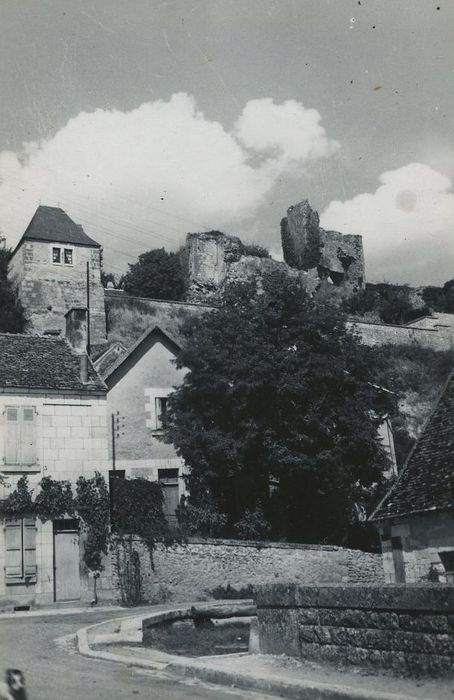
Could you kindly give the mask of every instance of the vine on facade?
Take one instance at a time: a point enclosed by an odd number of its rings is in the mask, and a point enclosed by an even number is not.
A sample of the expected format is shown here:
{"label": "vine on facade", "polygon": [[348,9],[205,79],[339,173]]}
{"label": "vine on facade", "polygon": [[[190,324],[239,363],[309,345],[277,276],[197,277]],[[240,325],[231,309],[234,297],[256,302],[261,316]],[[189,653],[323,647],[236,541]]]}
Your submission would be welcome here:
{"label": "vine on facade", "polygon": [[92,574],[94,583],[94,605],[97,601],[97,580],[104,568],[103,560],[110,547],[114,552],[114,564],[117,568],[122,600],[127,605],[135,605],[141,602],[142,577],[140,571],[140,557],[134,542],[139,538],[147,548],[153,569],[153,554],[158,541],[169,542],[169,530],[163,511],[163,497],[160,485],[142,478],[113,481],[111,499],[105,478],[97,471],[92,479],[81,476],[77,480],[75,496],[70,482],[55,480],[48,476],[42,478],[38,485],[38,494],[33,498],[34,489],[30,489],[27,476],[23,476],[18,480],[16,488],[0,503],[0,520],[14,520],[25,518],[35,518],[43,522],[68,517],[77,517],[84,536],[83,560],[87,570]]}

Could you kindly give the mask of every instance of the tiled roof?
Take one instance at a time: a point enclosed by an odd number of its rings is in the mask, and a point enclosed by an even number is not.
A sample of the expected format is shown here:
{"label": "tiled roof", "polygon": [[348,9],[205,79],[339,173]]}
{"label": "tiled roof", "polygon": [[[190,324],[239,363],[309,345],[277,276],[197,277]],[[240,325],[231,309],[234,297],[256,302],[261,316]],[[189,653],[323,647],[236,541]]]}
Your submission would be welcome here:
{"label": "tiled roof", "polygon": [[97,389],[105,392],[105,385],[89,362],[88,372],[89,384],[82,384],[80,377],[80,357],[72,349],[66,339],[43,336],[4,334],[0,334],[0,390],[9,389],[19,389],[70,390],[85,391]]}
{"label": "tiled roof", "polygon": [[46,241],[60,243],[67,243],[81,246],[101,248],[101,246],[87,235],[81,226],[77,224],[60,208],[47,206],[39,206],[20,241],[27,240],[33,240]]}
{"label": "tiled roof", "polygon": [[454,505],[454,371],[450,376],[434,410],[395,484],[369,519],[373,521],[428,511],[452,509]]}

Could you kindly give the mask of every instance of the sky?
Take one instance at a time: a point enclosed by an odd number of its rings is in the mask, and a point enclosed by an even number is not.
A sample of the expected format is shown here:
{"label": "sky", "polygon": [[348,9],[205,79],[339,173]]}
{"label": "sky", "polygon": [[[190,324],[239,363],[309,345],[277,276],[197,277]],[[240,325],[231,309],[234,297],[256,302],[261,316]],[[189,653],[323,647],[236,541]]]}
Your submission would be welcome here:
{"label": "sky", "polygon": [[217,229],[266,246],[280,258],[280,222],[288,207],[306,198],[318,212],[324,228],[363,235],[367,280],[439,285],[454,277],[454,51],[454,0],[38,0],[0,0],[0,230],[10,247],[17,243],[39,204],[60,206],[104,247],[105,269],[120,273],[143,252],[155,247],[179,248],[188,232]]}

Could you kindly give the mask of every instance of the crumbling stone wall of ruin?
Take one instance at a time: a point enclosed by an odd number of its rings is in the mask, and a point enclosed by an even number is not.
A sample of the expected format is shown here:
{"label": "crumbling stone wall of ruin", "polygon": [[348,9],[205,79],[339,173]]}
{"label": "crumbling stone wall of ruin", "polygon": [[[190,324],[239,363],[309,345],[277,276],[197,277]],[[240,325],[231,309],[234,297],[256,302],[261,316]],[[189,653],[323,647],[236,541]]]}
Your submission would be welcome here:
{"label": "crumbling stone wall of ruin", "polygon": [[363,246],[361,235],[344,235],[335,231],[326,231],[320,227],[318,214],[306,200],[288,209],[287,216],[281,223],[281,235],[285,262],[248,255],[245,246],[239,238],[214,231],[188,234],[183,259],[188,288],[186,300],[192,302],[216,302],[222,295],[225,285],[230,282],[255,280],[259,286],[261,277],[272,270],[283,270],[291,277],[299,277],[310,294],[322,287],[337,287],[344,296],[365,287]]}
{"label": "crumbling stone wall of ruin", "polygon": [[311,209],[309,201],[305,200],[287,209],[287,216],[281,222],[281,237],[284,259],[290,267],[307,271],[316,269],[321,282],[325,281],[339,287],[349,288],[353,291],[359,290],[365,286],[365,270],[362,237],[358,235],[344,235],[336,231],[327,231],[320,227],[318,213]]}

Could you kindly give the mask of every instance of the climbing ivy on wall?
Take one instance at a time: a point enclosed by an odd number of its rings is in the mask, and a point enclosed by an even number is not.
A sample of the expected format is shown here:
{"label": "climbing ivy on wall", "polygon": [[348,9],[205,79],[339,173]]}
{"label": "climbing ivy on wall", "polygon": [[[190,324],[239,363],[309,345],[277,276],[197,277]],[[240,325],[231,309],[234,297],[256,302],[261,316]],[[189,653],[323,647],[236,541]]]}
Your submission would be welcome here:
{"label": "climbing ivy on wall", "polygon": [[[0,520],[14,520],[27,517],[34,517],[44,523],[48,521],[66,517],[78,517],[84,536],[83,561],[88,571],[92,573],[94,582],[94,602],[97,603],[97,579],[104,567],[103,558],[108,552],[109,546],[116,551],[116,559],[120,569],[119,574],[120,584],[125,583],[125,591],[121,590],[123,601],[127,604],[137,604],[141,597],[140,560],[133,544],[134,537],[138,537],[146,544],[153,567],[153,554],[158,540],[169,541],[169,531],[163,512],[163,496],[160,484],[143,479],[114,480],[112,498],[112,517],[113,527],[111,531],[111,519],[109,489],[103,476],[97,471],[92,479],[81,476],[77,480],[75,496],[69,481],[57,481],[48,476],[41,479],[37,495],[33,498],[33,489],[29,488],[27,476],[21,476],[16,487],[0,504]],[[120,558],[120,548],[124,554]]]}

